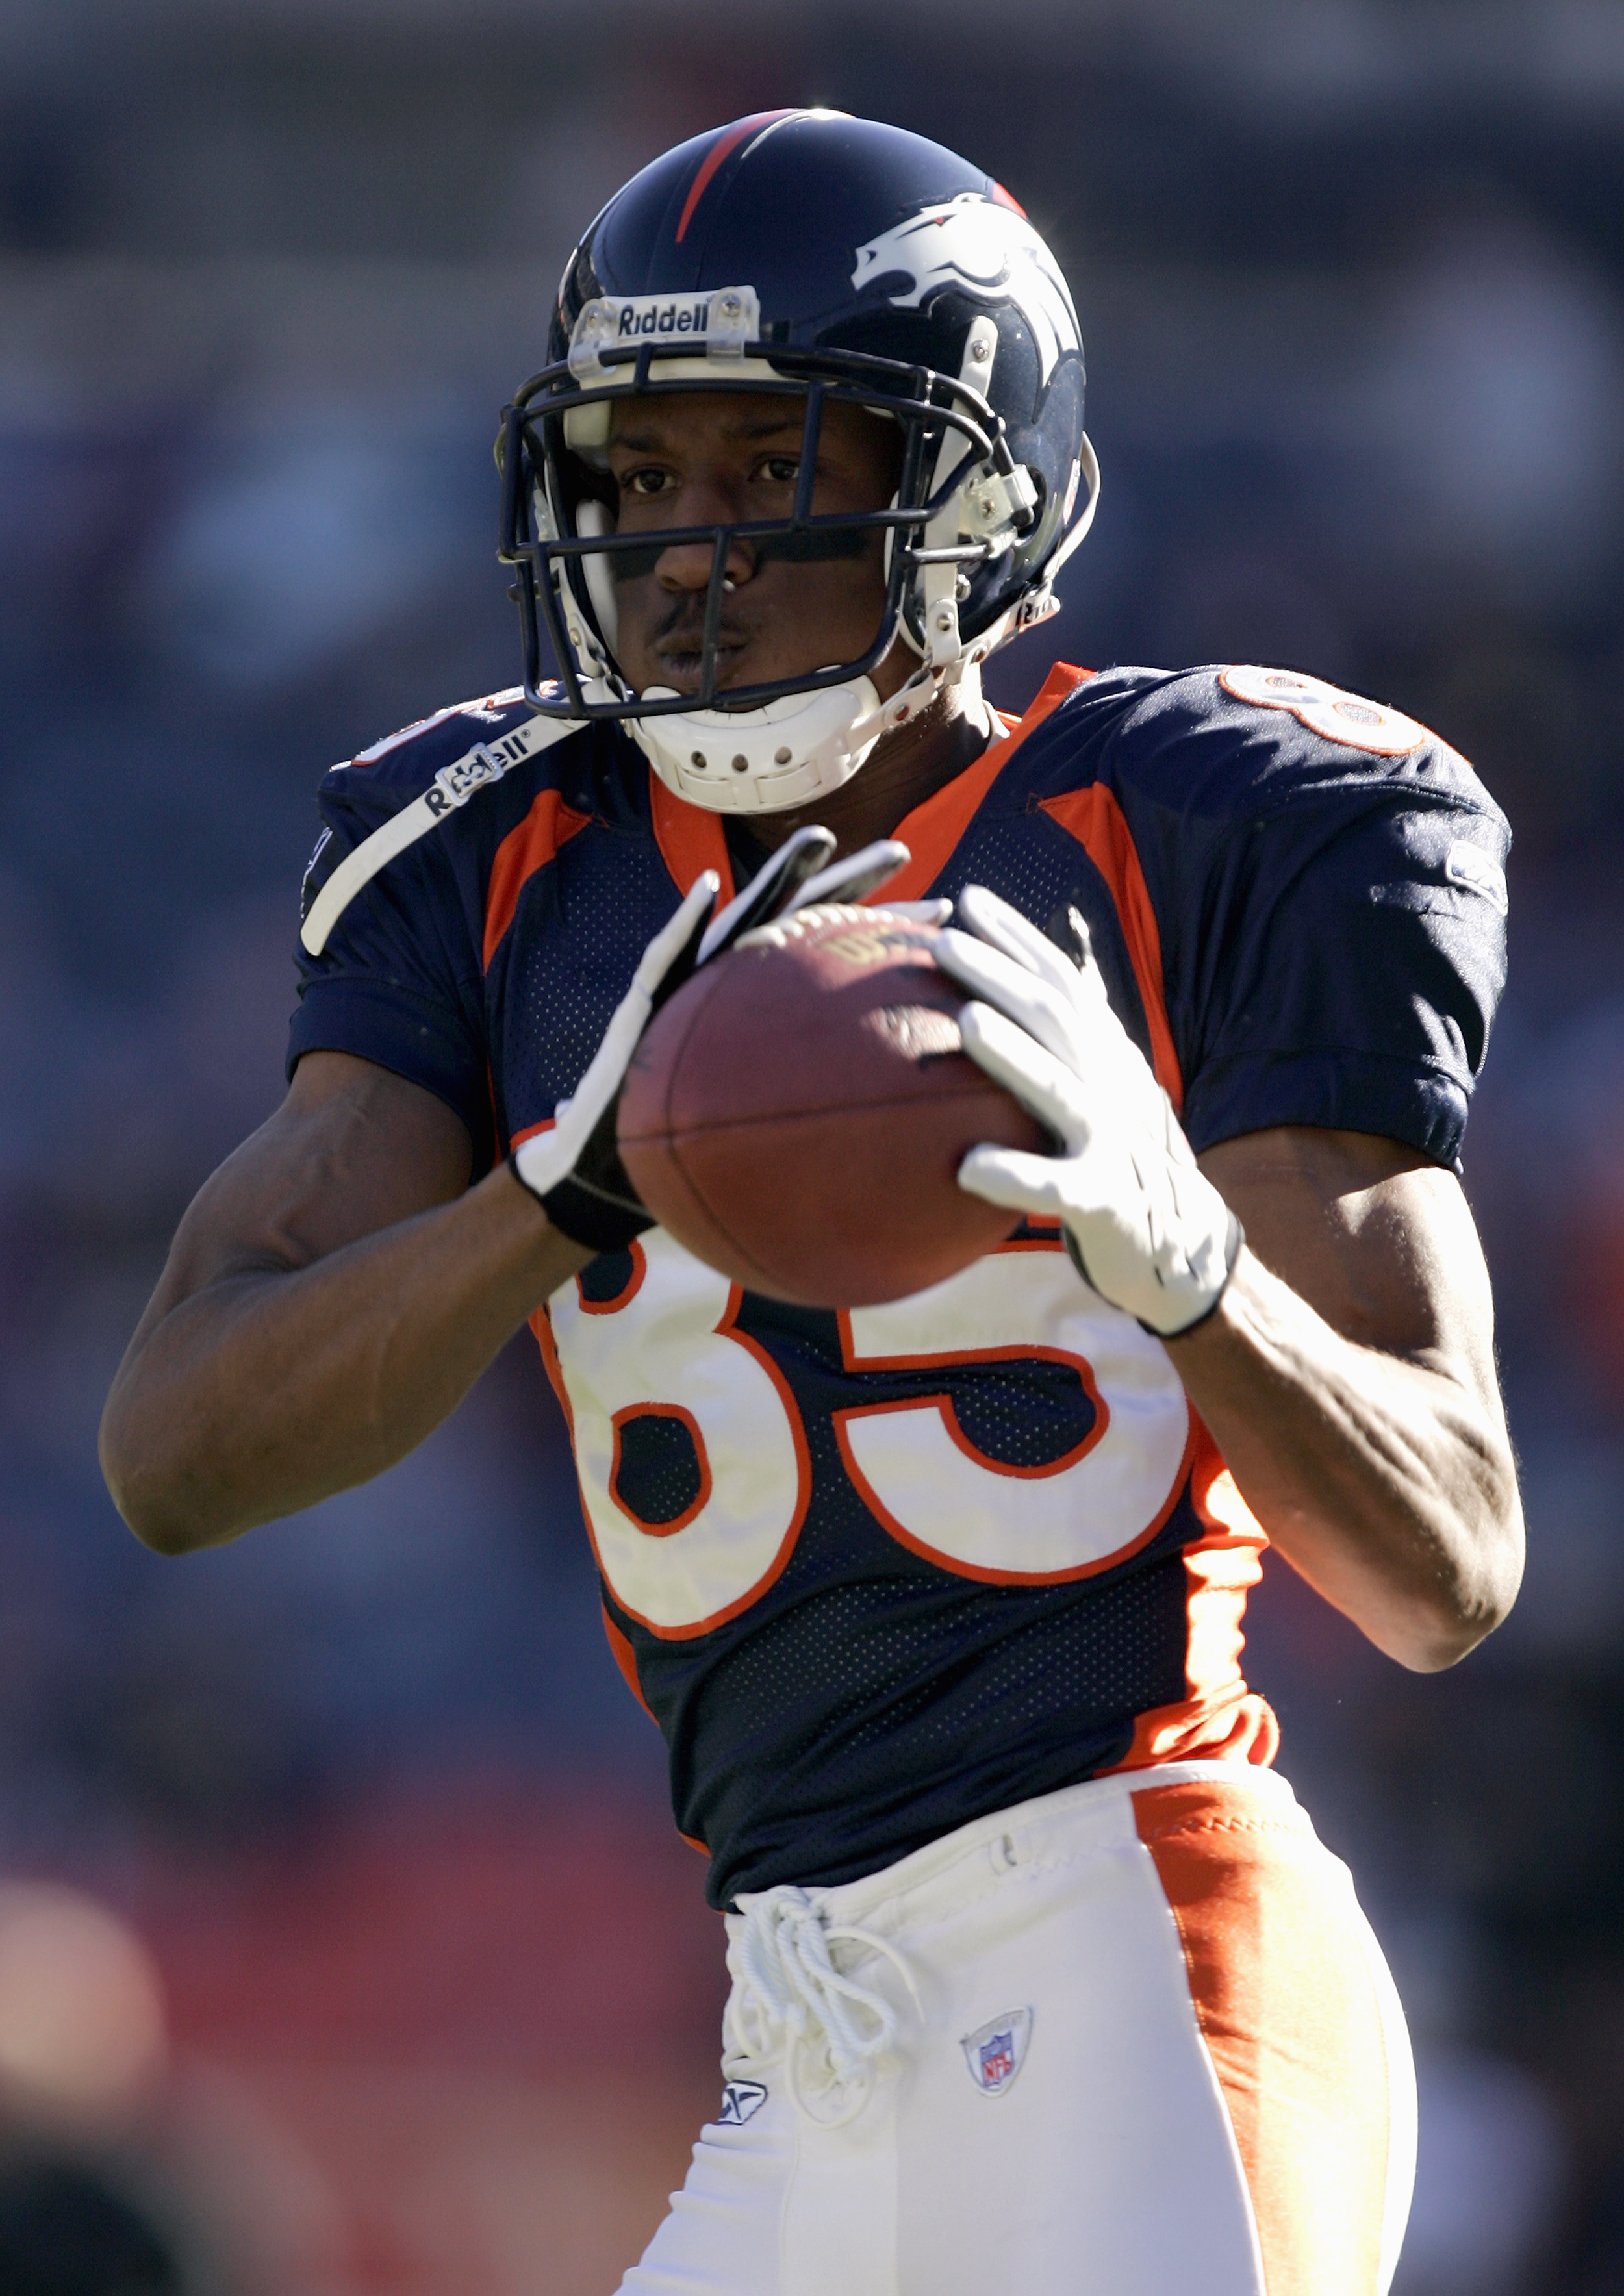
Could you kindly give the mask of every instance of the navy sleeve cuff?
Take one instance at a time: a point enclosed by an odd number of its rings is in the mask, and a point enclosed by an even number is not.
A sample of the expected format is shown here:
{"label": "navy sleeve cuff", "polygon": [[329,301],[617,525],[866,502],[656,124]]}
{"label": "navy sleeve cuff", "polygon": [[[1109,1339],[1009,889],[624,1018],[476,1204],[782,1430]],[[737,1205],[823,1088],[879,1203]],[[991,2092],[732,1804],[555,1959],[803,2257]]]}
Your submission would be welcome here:
{"label": "navy sleeve cuff", "polygon": [[1350,1130],[1398,1139],[1435,1162],[1457,1172],[1467,1114],[1467,1102],[1456,1081],[1440,1068],[1431,1072],[1400,1058],[1330,1048],[1309,1052],[1253,1055],[1213,1061],[1204,1067],[1182,1114],[1183,1128],[1197,1152],[1232,1137],[1275,1127],[1295,1126]]}
{"label": "navy sleeve cuff", "polygon": [[429,1090],[452,1109],[468,1129],[473,1147],[472,1177],[481,1177],[495,1160],[494,1125],[486,1070],[472,1053],[464,1032],[439,1008],[404,988],[351,978],[324,977],[307,983],[291,1022],[286,1071],[290,1078],[303,1054],[318,1050],[344,1052],[372,1062]]}

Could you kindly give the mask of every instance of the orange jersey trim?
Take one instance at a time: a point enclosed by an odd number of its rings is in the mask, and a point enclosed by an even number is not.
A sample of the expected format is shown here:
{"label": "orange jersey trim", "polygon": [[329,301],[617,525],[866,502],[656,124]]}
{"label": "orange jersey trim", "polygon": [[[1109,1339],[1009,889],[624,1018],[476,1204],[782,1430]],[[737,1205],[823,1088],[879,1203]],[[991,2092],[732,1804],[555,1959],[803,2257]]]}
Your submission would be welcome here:
{"label": "orange jersey trim", "polygon": [[618,1312],[627,1305],[640,1289],[647,1273],[646,1257],[641,1243],[635,1239],[626,1246],[632,1264],[630,1273],[622,1290],[611,1298],[598,1300],[588,1299],[581,1286],[578,1275],[575,1278],[581,1312],[589,1315],[606,1315]]}
{"label": "orange jersey trim", "polygon": [[[605,1609],[601,1609],[601,1615],[609,1647],[622,1675],[638,1704],[658,1728],[658,1722],[643,1694],[637,1673],[635,1652],[629,1640],[618,1628]],[[702,1849],[704,1845],[693,1843],[694,1847]],[[693,1841],[691,1837],[684,1836],[684,1840]]]}
{"label": "orange jersey trim", "polygon": [[1268,1544],[1267,1535],[1249,1509],[1210,1434],[1192,1409],[1196,1442],[1189,1484],[1192,1503],[1207,1532],[1182,1550],[1186,1578],[1186,1696],[1138,1716],[1128,1753],[1111,1770],[1125,1771],[1178,1759],[1234,1759],[1267,1767],[1279,1751],[1279,1725],[1266,1700],[1248,1689],[1239,1664],[1244,1644],[1242,1624],[1248,1592],[1261,1578],[1261,1552]]}
{"label": "orange jersey trim", "polygon": [[545,1303],[534,1310],[528,1320],[539,1348],[545,1370],[562,1411],[573,1455],[575,1438],[573,1412],[552,1330],[549,1313]]}
{"label": "orange jersey trim", "polygon": [[1195,1781],[1146,1789],[1132,1795],[1136,1831],[1156,1867],[1183,1948],[1196,2019],[1223,2095],[1250,2193],[1267,2290],[1326,2296],[1374,2296],[1379,2285],[1390,2130],[1390,2091],[1382,2015],[1357,1905],[1300,1809],[1253,1808],[1255,1796]]}
{"label": "orange jersey trim", "polygon": [[1055,664],[1030,708],[1005,737],[990,745],[974,763],[905,816],[890,834],[910,848],[912,860],[898,876],[868,898],[874,905],[883,907],[888,901],[920,899],[940,873],[1002,769],[1021,741],[1037,729],[1061,702],[1095,673],[1067,664]]}
{"label": "orange jersey trim", "polygon": [[[642,1535],[654,1538],[671,1537],[688,1527],[701,1513],[712,1495],[713,1481],[707,1447],[697,1418],[684,1406],[672,1403],[644,1402],[624,1406],[612,1414],[613,1444],[608,1488],[611,1502]],[[700,1472],[700,1489],[687,1507],[668,1521],[656,1523],[641,1517],[620,1495],[619,1485],[622,1457],[622,1431],[628,1421],[648,1416],[670,1418],[685,1426],[693,1445]]]}
{"label": "orange jersey trim", "polygon": [[1182,1108],[1182,1077],[1166,1009],[1159,928],[1130,830],[1112,791],[1097,783],[1083,789],[1040,801],[1039,808],[1081,844],[1105,882],[1120,919],[1149,1030],[1154,1072],[1177,1111]]}
{"label": "orange jersey trim", "polygon": [[552,861],[563,844],[588,825],[590,816],[568,807],[556,791],[547,790],[537,794],[523,821],[503,840],[496,851],[487,888],[483,965],[488,972],[496,950],[513,922],[523,886],[533,874]]}
{"label": "orange jersey trim", "polygon": [[722,816],[683,800],[671,791],[650,767],[648,776],[652,825],[658,847],[678,892],[685,897],[704,868],[716,869],[721,881],[720,904],[732,900],[735,890]]}
{"label": "orange jersey trim", "polygon": [[[905,816],[890,834],[909,847],[912,857],[905,870],[867,898],[873,905],[883,907],[888,900],[919,899],[942,870],[1013,750],[1094,672],[1066,664],[1055,664],[1029,710],[974,763]],[[722,879],[721,900],[732,899],[735,890],[721,816],[678,799],[650,768],[651,814],[657,843],[677,890],[685,895],[701,869],[715,868]]]}

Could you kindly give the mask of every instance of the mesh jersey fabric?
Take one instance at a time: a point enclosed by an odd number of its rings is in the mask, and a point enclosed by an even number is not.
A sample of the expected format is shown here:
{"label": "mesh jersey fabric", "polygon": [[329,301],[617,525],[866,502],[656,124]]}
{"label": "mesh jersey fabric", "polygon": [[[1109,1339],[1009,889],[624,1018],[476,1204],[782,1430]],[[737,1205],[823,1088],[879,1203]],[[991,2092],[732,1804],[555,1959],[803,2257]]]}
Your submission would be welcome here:
{"label": "mesh jersey fabric", "polygon": [[[1123,1390],[1103,1407],[1076,1367],[1087,1349],[932,1363],[926,1349],[860,1348],[857,1322],[739,1294],[694,1329],[737,1349],[726,1365],[794,1422],[803,1489],[771,1570],[729,1606],[661,1617],[637,1593],[655,1562],[675,1573],[728,1494],[707,1490],[718,1430],[670,1394],[636,1391],[630,1368],[655,1289],[640,1251],[595,1261],[537,1324],[574,1428],[612,1644],[667,1738],[677,1823],[710,1853],[713,1903],[782,1882],[830,1885],[854,1879],[990,1810],[1127,1763],[1226,1742],[1266,1758],[1273,1740],[1238,1670],[1240,1608],[1262,1538],[1217,1481],[1221,1464],[1193,1428],[1166,1504],[1062,1571],[993,1570],[955,1552],[954,1485],[910,1514],[874,1465],[898,1429],[937,1439],[936,1398],[949,1402],[970,1485],[1024,1503],[1125,1424]],[[1046,928],[1074,906],[1086,919],[1114,1007],[1176,1095],[1194,1146],[1287,1122],[1384,1133],[1455,1166],[1505,969],[1501,909],[1448,865],[1460,843],[1497,865],[1510,842],[1504,820],[1464,762],[1434,737],[1394,758],[1325,739],[1289,712],[1237,700],[1214,671],[1112,670],[1055,691],[1000,754],[969,817],[954,783],[903,824],[929,891],[983,882]],[[303,975],[288,1058],[333,1048],[376,1061],[446,1099],[470,1128],[476,1175],[572,1090],[643,948],[683,890],[644,761],[619,733],[597,726],[566,740],[472,800],[364,890]],[[526,719],[520,698],[504,694],[428,721],[327,776],[310,885],[475,742]],[[1057,1240],[1035,1229],[991,1276],[1054,1289]],[[719,821],[681,808],[688,849],[727,864]],[[655,1274],[676,1281],[663,1241]]]}

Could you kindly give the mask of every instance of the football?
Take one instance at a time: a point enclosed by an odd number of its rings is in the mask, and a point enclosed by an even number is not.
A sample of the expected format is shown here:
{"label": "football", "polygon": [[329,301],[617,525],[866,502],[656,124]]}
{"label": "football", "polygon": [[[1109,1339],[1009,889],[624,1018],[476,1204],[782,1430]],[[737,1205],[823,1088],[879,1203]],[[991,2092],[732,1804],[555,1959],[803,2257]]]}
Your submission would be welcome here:
{"label": "football", "polygon": [[955,1175],[966,1151],[981,1141],[1041,1151],[1043,1129],[964,1054],[957,1023],[964,997],[937,969],[931,954],[937,930],[880,909],[824,906],[757,930],[696,973],[649,1024],[626,1078],[617,1119],[619,1150],[631,1181],[654,1218],[694,1255],[749,1289],[800,1305],[848,1308],[910,1295],[951,1275],[1004,1241],[1018,1219],[959,1189]]}

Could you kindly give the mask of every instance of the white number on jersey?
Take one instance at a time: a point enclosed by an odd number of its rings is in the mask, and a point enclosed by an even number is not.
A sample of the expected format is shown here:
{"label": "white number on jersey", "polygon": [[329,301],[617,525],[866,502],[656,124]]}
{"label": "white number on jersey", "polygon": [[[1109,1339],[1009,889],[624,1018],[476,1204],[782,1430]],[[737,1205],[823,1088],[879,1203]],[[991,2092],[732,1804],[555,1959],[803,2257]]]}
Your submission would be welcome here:
{"label": "white number on jersey", "polygon": [[1426,728],[1390,707],[1349,694],[1323,680],[1295,672],[1241,664],[1223,670],[1218,684],[1235,699],[1257,707],[1290,711],[1305,726],[1325,740],[1380,756],[1393,757],[1412,753],[1429,739]]}
{"label": "white number on jersey", "polygon": [[[623,1608],[659,1636],[685,1639],[717,1627],[759,1599],[788,1562],[810,1496],[810,1464],[800,1416],[783,1376],[758,1344],[734,1328],[739,1292],[655,1228],[632,1247],[634,1273],[625,1292],[610,1302],[589,1302],[572,1281],[549,1301],[551,1324],[570,1411],[585,1510],[600,1567]],[[668,1525],[642,1524],[617,1496],[620,1428],[627,1418],[652,1413],[679,1417],[693,1436],[701,1472],[699,1501]]]}
{"label": "white number on jersey", "polygon": [[853,1369],[927,1370],[1041,1356],[1075,1369],[1097,1412],[1094,1430],[1073,1452],[1045,1466],[1014,1467],[978,1453],[964,1436],[948,1394],[854,1408],[838,1414],[838,1434],[849,1472],[877,1517],[901,1543],[960,1575],[1002,1583],[1045,1583],[1091,1575],[1117,1563],[1161,1528],[1182,1480],[1192,1429],[1185,1390],[1161,1343],[1083,1285],[1062,1248],[1010,1247],[988,1256],[945,1283],[900,1301],[851,1311],[841,1318],[848,1362]]}
{"label": "white number on jersey", "polygon": [[[903,1545],[956,1575],[1001,1583],[1046,1583],[1095,1574],[1144,1545],[1164,1521],[1181,1485],[1193,1424],[1182,1386],[1160,1343],[1086,1288],[1059,1247],[1007,1247],[920,1295],[840,1318],[847,1363],[855,1371],[923,1373],[1039,1356],[1074,1369],[1095,1406],[1095,1425],[1070,1454],[1042,1466],[1012,1467],[976,1451],[959,1427],[947,1391],[843,1410],[836,1417],[841,1450],[854,1484],[880,1524]],[[764,1594],[787,1564],[809,1501],[810,1461],[794,1397],[763,1349],[735,1327],[739,1292],[656,1229],[632,1248],[633,1275],[618,1299],[592,1302],[572,1281],[548,1307],[589,1528],[602,1571],[621,1606],[659,1636],[697,1636],[743,1611]],[[668,1523],[644,1524],[617,1494],[621,1426],[647,1414],[680,1418],[693,1438],[700,1477],[694,1501]]]}

